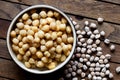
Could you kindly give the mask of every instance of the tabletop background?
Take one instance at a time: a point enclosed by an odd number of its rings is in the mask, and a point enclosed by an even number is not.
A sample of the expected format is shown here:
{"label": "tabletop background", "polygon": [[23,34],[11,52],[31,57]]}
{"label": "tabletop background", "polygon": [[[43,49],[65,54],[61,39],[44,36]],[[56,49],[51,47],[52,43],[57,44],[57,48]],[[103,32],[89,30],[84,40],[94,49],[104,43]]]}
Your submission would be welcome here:
{"label": "tabletop background", "polygon": [[11,21],[19,12],[28,7],[32,5],[39,4],[45,4],[53,6],[58,8],[65,12],[68,15],[74,19],[72,20],[74,20],[80,24],[82,30],[83,22],[86,20],[88,20],[92,22],[98,22],[95,20],[99,17],[103,17],[105,20],[103,24],[104,25],[98,26],[100,31],[101,30],[104,30],[106,33],[106,37],[111,40],[111,41],[116,47],[116,51],[113,53],[111,53],[107,47],[103,45],[102,45],[104,52],[102,53],[106,54],[108,53],[112,55],[110,62],[111,65],[110,70],[114,75],[114,80],[120,80],[120,75],[116,74],[115,72],[115,68],[118,66],[120,66],[120,0],[0,0],[0,80],[38,80],[42,79],[43,80],[58,80],[58,79],[62,74],[63,73],[63,69],[61,69],[51,74],[41,75],[37,75],[29,73],[23,70],[15,64],[13,60],[11,58],[7,49],[6,40],[6,34]]}

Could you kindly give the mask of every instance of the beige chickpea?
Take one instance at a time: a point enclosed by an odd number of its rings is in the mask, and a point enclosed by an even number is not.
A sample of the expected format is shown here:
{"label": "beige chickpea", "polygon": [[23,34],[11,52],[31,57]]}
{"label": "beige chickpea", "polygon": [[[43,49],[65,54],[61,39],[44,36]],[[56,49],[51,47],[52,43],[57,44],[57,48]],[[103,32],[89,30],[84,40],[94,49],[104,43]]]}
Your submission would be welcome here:
{"label": "beige chickpea", "polygon": [[41,25],[45,25],[49,22],[45,19],[40,19],[40,23]]}
{"label": "beige chickpea", "polygon": [[56,52],[55,52],[51,53],[51,54],[50,58],[54,60],[56,55]]}
{"label": "beige chickpea", "polygon": [[42,61],[38,61],[36,64],[37,67],[39,68],[43,68],[45,65]]}
{"label": "beige chickpea", "polygon": [[59,37],[62,36],[62,32],[60,31],[58,32],[57,33],[58,38]]}
{"label": "beige chickpea", "polygon": [[51,63],[53,61],[50,57],[48,60],[48,63]]}
{"label": "beige chickpea", "polygon": [[51,39],[51,37],[50,33],[46,33],[45,36],[46,39]]}
{"label": "beige chickpea", "polygon": [[23,61],[28,61],[29,59],[29,57],[25,55],[23,55]]}
{"label": "beige chickpea", "polygon": [[48,70],[49,68],[50,70],[55,68],[56,67],[56,63],[54,62],[50,62],[52,63],[48,64],[47,68],[48,66]]}
{"label": "beige chickpea", "polygon": [[27,43],[28,41],[27,37],[23,37],[22,40],[23,43]]}
{"label": "beige chickpea", "polygon": [[21,49],[24,43],[22,41],[21,42],[20,41],[18,45]]}
{"label": "beige chickpea", "polygon": [[69,26],[66,27],[66,31],[69,35],[72,31],[70,26]]}
{"label": "beige chickpea", "polygon": [[53,45],[53,41],[47,41],[45,45],[47,48],[51,48]]}
{"label": "beige chickpea", "polygon": [[56,50],[57,53],[61,54],[62,52],[62,47],[59,45],[57,45]]}
{"label": "beige chickpea", "polygon": [[61,58],[61,54],[56,54],[55,58],[60,59]]}
{"label": "beige chickpea", "polygon": [[27,38],[28,41],[31,42],[34,40],[33,36],[32,35],[28,35]]}
{"label": "beige chickpea", "polygon": [[32,21],[33,20],[29,19],[25,21],[26,26],[27,25],[31,25],[32,23]]}
{"label": "beige chickpea", "polygon": [[19,42],[20,41],[16,38],[13,38],[12,40],[13,44],[17,45]]}
{"label": "beige chickpea", "polygon": [[66,60],[66,56],[64,55],[62,55],[60,59],[61,61],[62,62]]}
{"label": "beige chickpea", "polygon": [[18,52],[19,50],[19,54],[24,55],[25,53],[23,49],[21,48],[19,48]]}
{"label": "beige chickpea", "polygon": [[58,25],[62,24],[60,20],[56,20],[56,25]]}
{"label": "beige chickpea", "polygon": [[58,44],[62,43],[62,39],[63,38],[59,37],[58,36],[57,41]]}
{"label": "beige chickpea", "polygon": [[56,21],[53,20],[53,18],[49,17],[47,18],[46,19],[47,23],[49,24]]}
{"label": "beige chickpea", "polygon": [[40,46],[40,44],[39,43],[35,43],[31,45],[34,47],[39,48]]}
{"label": "beige chickpea", "polygon": [[44,52],[47,50],[46,46],[42,45],[41,44],[40,49],[43,53]]}
{"label": "beige chickpea", "polygon": [[34,33],[37,32],[38,32],[38,27],[36,26],[32,26],[31,29]]}
{"label": "beige chickpea", "polygon": [[19,22],[23,22],[22,18],[19,18],[18,20]]}
{"label": "beige chickpea", "polygon": [[35,37],[34,40],[35,43],[40,43],[40,38],[39,37]]}
{"label": "beige chickpea", "polygon": [[63,34],[62,36],[62,40],[65,44],[67,41],[67,34]]}
{"label": "beige chickpea", "polygon": [[19,48],[19,47],[13,44],[12,43],[12,47],[13,51],[18,52]]}
{"label": "beige chickpea", "polygon": [[45,34],[42,30],[39,30],[38,35],[39,38],[44,38]]}
{"label": "beige chickpea", "polygon": [[17,59],[21,61],[22,61],[23,58],[21,54],[17,54]]}
{"label": "beige chickpea", "polygon": [[27,68],[31,68],[31,64],[28,62],[26,62],[24,63]]}
{"label": "beige chickpea", "polygon": [[33,26],[39,26],[40,23],[39,20],[33,20],[32,23]]}
{"label": "beige chickpea", "polygon": [[38,13],[34,13],[31,15],[32,19],[38,19],[39,17]]}
{"label": "beige chickpea", "polygon": [[57,47],[57,43],[56,40],[53,44],[54,47]]}
{"label": "beige chickpea", "polygon": [[46,43],[45,39],[42,39],[40,43],[43,45],[47,44]]}
{"label": "beige chickpea", "polygon": [[42,29],[44,32],[48,32],[50,28],[50,26],[48,25],[44,25],[42,28]]}
{"label": "beige chickpea", "polygon": [[10,34],[12,38],[16,37],[16,33],[13,29],[13,32],[12,30]]}
{"label": "beige chickpea", "polygon": [[52,55],[47,51],[45,51],[44,54],[46,57],[50,57]]}
{"label": "beige chickpea", "polygon": [[68,51],[64,53],[66,55],[64,56],[69,56],[70,52],[71,51]]}
{"label": "beige chickpea", "polygon": [[47,63],[48,62],[48,58],[46,57],[42,57],[41,60],[42,62]]}
{"label": "beige chickpea", "polygon": [[23,20],[25,20],[29,19],[29,17],[28,13],[24,13],[22,17]]}
{"label": "beige chickpea", "polygon": [[52,40],[58,39],[57,38],[57,33],[56,32],[52,32],[51,36]]}
{"label": "beige chickpea", "polygon": [[73,43],[74,40],[73,37],[68,37],[67,40],[68,43]]}
{"label": "beige chickpea", "polygon": [[47,16],[49,17],[53,17],[54,13],[53,15],[53,10],[52,12],[51,10],[47,12]]}
{"label": "beige chickpea", "polygon": [[68,51],[68,46],[66,45],[65,44],[62,48],[64,52],[64,53]]}
{"label": "beige chickpea", "polygon": [[65,31],[66,29],[66,24],[60,24],[59,27],[61,31]]}
{"label": "beige chickpea", "polygon": [[31,64],[35,64],[35,60],[32,58],[30,58],[28,62]]}
{"label": "beige chickpea", "polygon": [[56,22],[51,22],[50,25],[50,29],[52,30],[56,30],[57,28]]}
{"label": "beige chickpea", "polygon": [[26,51],[25,56],[29,57],[30,55],[31,57],[31,53],[28,49],[28,51]]}
{"label": "beige chickpea", "polygon": [[17,38],[19,41],[22,41],[22,36],[20,35],[18,35]]}
{"label": "beige chickpea", "polygon": [[65,44],[63,41],[60,45],[63,47]]}
{"label": "beige chickpea", "polygon": [[19,29],[23,29],[24,28],[24,24],[21,22],[20,22],[16,24],[17,28]]}
{"label": "beige chickpea", "polygon": [[26,30],[20,30],[20,35],[22,36],[26,36],[27,34]]}
{"label": "beige chickpea", "polygon": [[28,30],[27,33],[27,35],[34,35],[34,31],[32,30]]}
{"label": "beige chickpea", "polygon": [[37,51],[36,54],[36,55],[39,59],[43,57],[43,53],[41,51]]}
{"label": "beige chickpea", "polygon": [[29,50],[29,45],[27,44],[23,44],[22,47],[22,48],[25,52],[28,48]]}
{"label": "beige chickpea", "polygon": [[41,11],[39,14],[42,18],[46,18],[47,16],[46,12],[45,11]]}
{"label": "beige chickpea", "polygon": [[18,35],[20,30],[17,28],[15,28],[16,35],[17,33]]}
{"label": "beige chickpea", "polygon": [[70,44],[68,44],[68,49],[71,50],[72,50],[72,45]]}
{"label": "beige chickpea", "polygon": [[30,56],[32,57],[31,58],[35,59],[35,60],[39,58],[34,54]]}
{"label": "beige chickpea", "polygon": [[34,47],[30,47],[29,49],[32,54],[35,54],[37,51],[38,50]]}
{"label": "beige chickpea", "polygon": [[54,53],[56,49],[57,48],[53,47],[49,49],[50,54],[51,53]]}
{"label": "beige chickpea", "polygon": [[54,14],[54,17],[59,17],[61,15],[59,13],[55,11],[53,14]]}
{"label": "beige chickpea", "polygon": [[67,24],[67,20],[65,18],[61,18],[61,21],[63,24]]}
{"label": "beige chickpea", "polygon": [[31,27],[28,25],[24,25],[24,29],[27,31],[28,29],[29,31]]}

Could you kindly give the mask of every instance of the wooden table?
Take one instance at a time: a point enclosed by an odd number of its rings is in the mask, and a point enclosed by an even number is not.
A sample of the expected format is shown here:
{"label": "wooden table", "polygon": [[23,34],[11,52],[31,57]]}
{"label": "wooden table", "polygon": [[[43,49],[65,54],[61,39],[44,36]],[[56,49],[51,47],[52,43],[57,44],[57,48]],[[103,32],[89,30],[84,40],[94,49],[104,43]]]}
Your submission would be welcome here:
{"label": "wooden table", "polygon": [[120,66],[120,0],[0,0],[0,80],[41,80],[39,79],[46,80],[58,80],[58,78],[61,74],[62,76],[62,70],[60,70],[54,73],[45,75],[37,75],[29,73],[23,70],[15,64],[13,60],[11,58],[7,49],[6,40],[6,36],[7,30],[12,19],[22,10],[32,5],[39,4],[47,4],[53,6],[54,6],[62,10],[76,21],[81,25],[81,29],[83,25],[83,21],[88,20],[92,22],[96,22],[96,20],[98,17],[102,17],[106,20],[105,21],[102,26],[99,26],[99,29],[105,31],[107,35],[105,36],[111,40],[112,44],[116,45],[116,51],[113,53],[110,52],[108,47],[107,49],[106,46],[102,45],[102,46],[104,50],[104,54],[110,53],[112,55],[112,59],[110,61],[111,66],[110,69],[111,71],[114,75],[114,80],[120,80],[120,75],[116,74],[115,72],[115,68],[118,66]]}

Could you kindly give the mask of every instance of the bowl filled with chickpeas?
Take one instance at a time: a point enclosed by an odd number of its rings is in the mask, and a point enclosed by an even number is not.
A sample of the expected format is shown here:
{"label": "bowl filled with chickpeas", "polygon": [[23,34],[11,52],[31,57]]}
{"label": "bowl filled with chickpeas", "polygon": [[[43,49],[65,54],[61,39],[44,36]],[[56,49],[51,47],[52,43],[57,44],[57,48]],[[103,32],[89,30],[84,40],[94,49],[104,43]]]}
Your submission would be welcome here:
{"label": "bowl filled with chickpeas", "polygon": [[7,34],[7,46],[10,54],[15,63],[23,69],[29,72],[37,74],[44,74],[53,72],[59,69],[65,65],[70,59],[72,56],[75,49],[76,43],[76,36],[74,27],[71,21],[67,15],[60,10],[54,7],[46,5],[36,5],[27,8],[20,12],[12,21],[9,27]]}

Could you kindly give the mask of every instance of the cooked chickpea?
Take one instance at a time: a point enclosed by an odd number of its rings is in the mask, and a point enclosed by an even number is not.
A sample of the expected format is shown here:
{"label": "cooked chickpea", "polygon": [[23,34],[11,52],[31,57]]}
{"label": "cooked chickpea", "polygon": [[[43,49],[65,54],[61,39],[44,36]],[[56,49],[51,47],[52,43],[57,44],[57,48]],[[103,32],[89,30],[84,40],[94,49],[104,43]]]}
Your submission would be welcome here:
{"label": "cooked chickpea", "polygon": [[18,35],[17,38],[19,41],[22,41],[22,36],[20,35]]}
{"label": "cooked chickpea", "polygon": [[41,29],[38,33],[38,37],[41,38],[42,38],[46,35],[45,34]]}
{"label": "cooked chickpea", "polygon": [[24,55],[23,56],[23,61],[28,61],[29,60],[28,56]]}
{"label": "cooked chickpea", "polygon": [[72,45],[70,44],[68,44],[68,49],[71,50],[72,50]]}
{"label": "cooked chickpea", "polygon": [[21,48],[22,47],[24,43],[23,42],[19,42],[18,46]]}
{"label": "cooked chickpea", "polygon": [[43,53],[44,52],[47,50],[46,46],[42,45],[41,44],[40,49]]}
{"label": "cooked chickpea", "polygon": [[57,38],[57,33],[56,32],[52,32],[51,36],[52,40],[58,39]]}
{"label": "cooked chickpea", "polygon": [[45,45],[48,49],[49,48],[53,46],[53,41],[47,41]]}
{"label": "cooked chickpea", "polygon": [[12,47],[13,51],[18,52],[19,48],[19,47],[13,44],[12,43]]}
{"label": "cooked chickpea", "polygon": [[29,42],[32,42],[34,38],[33,37],[32,35],[28,35],[27,38]]}
{"label": "cooked chickpea", "polygon": [[13,31],[11,31],[10,35],[12,36],[10,37],[14,37],[12,38],[16,37],[16,33],[13,29]]}
{"label": "cooked chickpea", "polygon": [[27,37],[23,37],[22,40],[23,43],[27,43],[28,41]]}
{"label": "cooked chickpea", "polygon": [[39,13],[42,18],[46,18],[47,16],[46,12],[44,11],[42,11]]}
{"label": "cooked chickpea", "polygon": [[51,22],[50,25],[50,29],[52,30],[56,30],[57,28],[57,26],[55,22]]}
{"label": "cooked chickpea", "polygon": [[47,51],[45,51],[44,54],[46,57],[50,57],[52,55]]}
{"label": "cooked chickpea", "polygon": [[47,63],[48,62],[48,58],[47,57],[43,57],[41,58],[42,62]]}
{"label": "cooked chickpea", "polygon": [[36,43],[40,43],[40,38],[36,37],[34,39],[35,44]]}
{"label": "cooked chickpea", "polygon": [[23,44],[22,47],[22,48],[25,52],[29,47],[29,45],[27,44]]}
{"label": "cooked chickpea", "polygon": [[35,60],[32,58],[30,58],[28,62],[31,64],[35,64]]}
{"label": "cooked chickpea", "polygon": [[56,67],[56,63],[55,62],[51,62],[47,67],[49,68],[47,69],[51,69],[50,70],[55,68]]}
{"label": "cooked chickpea", "polygon": [[43,53],[41,51],[37,51],[36,54],[36,55],[39,59],[43,57]]}
{"label": "cooked chickpea", "polygon": [[62,39],[63,38],[59,37],[58,36],[57,41],[58,44],[62,43]]}
{"label": "cooked chickpea", "polygon": [[20,41],[16,38],[13,38],[12,40],[13,44],[17,45],[19,42]]}
{"label": "cooked chickpea", "polygon": [[32,24],[32,20],[31,19],[27,19],[29,20],[25,21],[25,24],[28,25]]}
{"label": "cooked chickpea", "polygon": [[50,54],[51,53],[54,53],[56,49],[57,48],[53,47],[49,49]]}
{"label": "cooked chickpea", "polygon": [[61,58],[61,54],[56,54],[55,58],[60,59]]}
{"label": "cooked chickpea", "polygon": [[31,56],[31,52],[28,50],[25,55],[26,56],[28,57]]}
{"label": "cooked chickpea", "polygon": [[30,68],[31,66],[29,62],[26,62],[24,63],[27,68]]}
{"label": "cooked chickpea", "polygon": [[56,21],[53,20],[53,18],[49,17],[47,18],[46,19],[47,23],[49,24]]}
{"label": "cooked chickpea", "polygon": [[65,31],[66,29],[66,24],[60,24],[59,27],[61,31]]}
{"label": "cooked chickpea", "polygon": [[37,26],[32,26],[31,29],[34,33],[37,32],[38,32],[38,30]]}
{"label": "cooked chickpea", "polygon": [[56,48],[56,52],[60,54],[62,53],[62,48],[59,44]]}
{"label": "cooked chickpea", "polygon": [[29,31],[31,27],[28,25],[24,25],[24,29],[27,31],[28,29]]}
{"label": "cooked chickpea", "polygon": [[17,28],[15,28],[16,35],[17,33],[18,35],[20,30]]}
{"label": "cooked chickpea", "polygon": [[67,52],[68,50],[68,46],[67,45],[63,45],[62,49],[63,49],[64,52]]}
{"label": "cooked chickpea", "polygon": [[38,61],[36,64],[37,67],[39,68],[43,68],[45,65],[42,61]]}
{"label": "cooked chickpea", "polygon": [[22,36],[26,36],[27,34],[26,30],[20,30],[20,35]]}
{"label": "cooked chickpea", "polygon": [[58,32],[57,33],[58,38],[59,37],[62,36],[62,32],[60,31]]}
{"label": "cooked chickpea", "polygon": [[67,41],[67,34],[63,34],[62,36],[62,40],[65,44]]}
{"label": "cooked chickpea", "polygon": [[54,14],[55,17],[59,17],[61,15],[59,13],[55,11]]}
{"label": "cooked chickpea", "polygon": [[19,50],[19,54],[24,55],[25,53],[23,49],[21,48],[19,48],[18,52]]}
{"label": "cooked chickpea", "polygon": [[29,19],[29,16],[26,12],[24,15],[23,13],[22,19],[25,20]]}
{"label": "cooked chickpea", "polygon": [[38,19],[39,17],[40,16],[36,13],[34,13],[31,15],[32,19]]}
{"label": "cooked chickpea", "polygon": [[68,37],[67,40],[68,43],[73,43],[74,40],[73,37]]}
{"label": "cooked chickpea", "polygon": [[48,11],[47,14],[48,17],[53,17],[53,11]]}
{"label": "cooked chickpea", "polygon": [[39,20],[33,20],[32,23],[33,26],[39,26],[39,22],[40,24]]}
{"label": "cooked chickpea", "polygon": [[64,53],[66,55],[64,56],[69,56],[70,52],[71,51],[68,51]]}
{"label": "cooked chickpea", "polygon": [[67,24],[67,20],[65,18],[61,18],[61,21],[63,24]]}
{"label": "cooked chickpea", "polygon": [[46,43],[45,39],[42,39],[40,43],[43,45],[47,44]]}
{"label": "cooked chickpea", "polygon": [[60,61],[61,59],[61,63],[62,62],[66,60],[66,56],[64,55],[62,55]]}
{"label": "cooked chickpea", "polygon": [[27,35],[34,35],[34,31],[32,30],[28,30],[27,33]]}
{"label": "cooked chickpea", "polygon": [[24,28],[24,24],[21,22],[20,22],[16,24],[17,28],[19,29],[23,29]]}
{"label": "cooked chickpea", "polygon": [[40,19],[40,24],[42,25],[46,25],[48,21],[45,19]]}
{"label": "cooked chickpea", "polygon": [[44,32],[48,32],[50,28],[49,25],[44,25],[42,28],[42,29]]}
{"label": "cooked chickpea", "polygon": [[67,26],[66,29],[66,31],[69,35],[72,31],[71,29],[70,26]]}
{"label": "cooked chickpea", "polygon": [[46,33],[45,36],[46,39],[50,39],[51,37],[50,33]]}
{"label": "cooked chickpea", "polygon": [[23,58],[21,54],[17,54],[17,59],[21,61]]}
{"label": "cooked chickpea", "polygon": [[37,50],[35,47],[30,47],[29,49],[32,54],[35,54]]}

